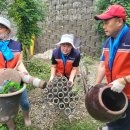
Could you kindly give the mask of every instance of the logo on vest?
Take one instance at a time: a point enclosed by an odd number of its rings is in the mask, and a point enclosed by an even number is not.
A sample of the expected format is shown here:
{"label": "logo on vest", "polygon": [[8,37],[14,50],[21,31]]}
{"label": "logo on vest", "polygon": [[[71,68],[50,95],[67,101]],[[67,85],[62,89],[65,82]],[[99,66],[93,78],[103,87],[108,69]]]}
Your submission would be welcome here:
{"label": "logo on vest", "polygon": [[121,44],[124,46],[130,46],[130,44],[126,44],[125,42]]}
{"label": "logo on vest", "polygon": [[75,58],[71,57],[69,57],[69,60],[75,60]]}

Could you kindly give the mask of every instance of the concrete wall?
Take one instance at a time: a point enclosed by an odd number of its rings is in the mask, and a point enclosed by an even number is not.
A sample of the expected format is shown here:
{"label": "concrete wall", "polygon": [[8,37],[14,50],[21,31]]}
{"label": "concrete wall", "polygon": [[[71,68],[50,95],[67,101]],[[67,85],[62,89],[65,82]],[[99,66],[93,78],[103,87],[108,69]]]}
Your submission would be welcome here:
{"label": "concrete wall", "polygon": [[50,48],[55,48],[55,44],[58,42],[59,42],[61,35],[67,33],[72,33],[76,35],[80,38],[81,42],[81,49],[80,47],[81,52],[85,52],[87,54],[94,56],[100,53],[101,44],[99,41],[99,37],[96,31],[95,30],[95,25],[94,18],[93,18],[95,14],[94,8],[95,6],[95,0],[47,0],[49,6],[49,10],[45,21],[44,23],[40,23],[40,25],[43,29],[43,31],[42,35],[38,38],[37,39],[35,46],[35,53],[42,52],[43,52],[49,49]]}
{"label": "concrete wall", "polygon": [[[90,55],[94,56],[98,54],[100,55],[101,49],[101,44],[99,41],[99,37],[95,29],[95,22],[94,18],[95,12],[95,1],[97,0],[41,0],[41,4],[42,4],[46,1],[48,4],[48,13],[46,18],[44,22],[40,22],[39,25],[42,29],[42,34],[36,39],[35,48],[35,54],[37,53],[41,53],[51,48],[55,48],[56,46],[54,45],[58,42],[59,42],[61,35],[67,33],[72,33],[76,35],[80,38],[81,42],[81,46],[80,51]],[[15,37],[16,31],[15,22],[14,24],[10,18],[12,25],[13,28],[12,37],[16,38]],[[8,17],[7,16],[7,12],[1,12],[0,16]]]}

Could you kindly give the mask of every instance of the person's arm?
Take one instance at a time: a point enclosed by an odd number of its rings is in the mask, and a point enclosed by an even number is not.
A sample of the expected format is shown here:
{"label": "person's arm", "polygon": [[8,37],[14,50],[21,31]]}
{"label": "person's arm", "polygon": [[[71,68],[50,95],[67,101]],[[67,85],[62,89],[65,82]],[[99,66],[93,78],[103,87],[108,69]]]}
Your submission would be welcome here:
{"label": "person's arm", "polygon": [[123,91],[123,90],[127,84],[130,84],[130,75],[126,75],[128,76],[125,76],[121,78],[119,78],[110,83],[112,85],[111,88],[112,91],[117,92],[119,93]]}
{"label": "person's arm", "polygon": [[73,81],[78,72],[78,67],[73,67],[70,75],[69,80],[70,81],[73,83]]}
{"label": "person's arm", "polygon": [[45,88],[47,83],[45,83],[47,82],[36,77],[31,76],[28,72],[25,66],[24,67],[23,58],[22,54],[21,54],[18,62],[16,66],[16,68],[21,76],[22,80],[24,83],[28,83],[36,87],[38,87],[42,89],[44,89]]}
{"label": "person's arm", "polygon": [[78,72],[78,68],[80,60],[80,54],[78,54],[73,64],[73,67],[70,74],[69,81],[73,82],[71,83],[73,84],[75,76],[76,76]]}
{"label": "person's arm", "polygon": [[106,72],[105,68],[105,64],[104,61],[100,61],[99,67],[98,68],[98,72],[97,76],[96,83],[101,83],[105,75],[105,70]]}
{"label": "person's arm", "polygon": [[52,81],[55,76],[56,72],[56,65],[52,65],[51,68],[51,75],[49,81]]}
{"label": "person's arm", "polygon": [[18,62],[16,66],[17,68],[16,69],[20,72],[29,74],[28,73],[28,72],[26,68],[23,63],[23,58],[22,54],[21,54]]}
{"label": "person's arm", "polygon": [[51,71],[51,75],[49,81],[52,81],[56,74],[56,67],[57,61],[55,59],[54,54],[54,50],[53,52],[51,60],[52,62]]}

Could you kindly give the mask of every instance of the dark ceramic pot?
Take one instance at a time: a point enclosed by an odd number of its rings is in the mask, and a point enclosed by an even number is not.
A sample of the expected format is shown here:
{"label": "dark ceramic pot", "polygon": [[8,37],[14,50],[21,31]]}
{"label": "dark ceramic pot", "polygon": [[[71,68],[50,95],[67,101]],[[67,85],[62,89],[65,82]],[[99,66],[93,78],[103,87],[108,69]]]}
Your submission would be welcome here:
{"label": "dark ceramic pot", "polygon": [[26,86],[26,84],[24,84],[23,88],[18,91],[12,93],[4,94],[0,94],[0,123],[6,122],[10,119],[11,119],[15,116],[17,115],[19,107],[19,103],[22,92],[25,90]]}
{"label": "dark ceramic pot", "polygon": [[98,84],[93,87],[91,87],[89,91],[86,94],[85,100],[85,104],[89,114],[94,118],[103,122],[108,122],[119,119],[120,118],[124,115],[124,113],[127,108],[128,104],[128,100],[124,92],[119,93],[111,91],[110,86],[107,86],[107,84]]}

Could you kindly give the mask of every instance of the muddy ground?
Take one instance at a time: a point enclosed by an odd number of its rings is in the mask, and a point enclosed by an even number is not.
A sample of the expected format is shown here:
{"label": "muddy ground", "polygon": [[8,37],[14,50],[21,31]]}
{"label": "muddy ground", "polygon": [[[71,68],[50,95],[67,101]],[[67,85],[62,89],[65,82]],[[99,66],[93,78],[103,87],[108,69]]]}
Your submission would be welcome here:
{"label": "muddy ground", "polygon": [[[45,99],[45,95],[43,94],[43,90],[36,88],[30,91],[29,94],[29,98],[31,105],[31,113],[30,113],[32,121],[33,126],[37,127],[40,130],[50,130],[55,123],[60,120],[67,120],[71,122],[73,121],[82,120],[87,120],[85,119],[92,120],[94,123],[95,121],[88,113],[85,107],[85,96],[83,84],[82,80],[82,76],[79,70],[79,74],[75,81],[75,85],[79,87],[80,89],[79,94],[78,92],[79,98],[79,100],[76,107],[75,111],[72,115],[68,116],[65,116],[63,112],[60,111],[51,104],[46,101]],[[90,86],[94,85],[95,83],[96,76],[98,64],[98,61],[95,60],[92,65],[87,66],[89,72],[87,76],[88,78],[88,82],[86,83]],[[83,67],[81,63],[80,65],[80,69],[84,68]]]}

